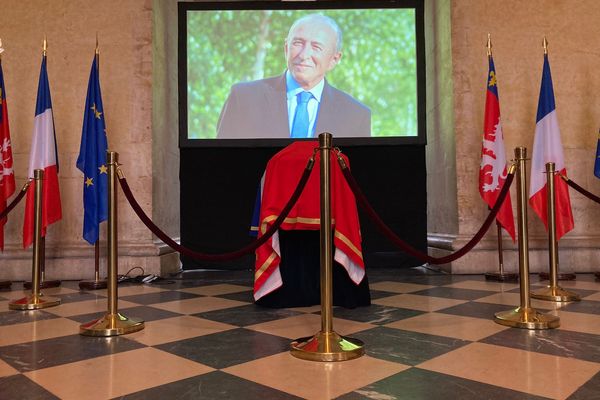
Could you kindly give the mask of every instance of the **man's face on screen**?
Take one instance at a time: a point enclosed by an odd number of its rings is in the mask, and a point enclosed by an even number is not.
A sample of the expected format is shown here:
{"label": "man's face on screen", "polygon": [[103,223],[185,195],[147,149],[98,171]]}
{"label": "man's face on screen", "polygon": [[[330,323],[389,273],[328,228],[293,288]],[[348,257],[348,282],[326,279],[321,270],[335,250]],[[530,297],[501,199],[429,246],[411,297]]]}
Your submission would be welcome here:
{"label": "man's face on screen", "polygon": [[306,90],[309,90],[322,80],[327,72],[333,69],[337,64],[342,54],[336,50],[337,37],[335,31],[330,25],[323,21],[309,19],[301,23],[295,27],[288,37],[285,44],[285,54],[287,62],[287,67],[296,81]]}

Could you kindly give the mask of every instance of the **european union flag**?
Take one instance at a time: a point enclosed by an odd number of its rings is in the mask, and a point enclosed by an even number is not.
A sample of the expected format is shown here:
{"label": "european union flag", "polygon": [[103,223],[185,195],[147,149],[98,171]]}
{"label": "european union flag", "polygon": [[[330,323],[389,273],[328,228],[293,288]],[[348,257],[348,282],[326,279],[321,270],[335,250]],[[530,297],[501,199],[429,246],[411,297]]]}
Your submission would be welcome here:
{"label": "european union flag", "polygon": [[107,219],[108,210],[107,197],[107,186],[108,182],[106,160],[107,140],[102,100],[100,88],[98,64],[98,55],[96,54],[91,68],[84,114],[80,151],[77,161],[77,168],[84,173],[83,195],[84,211],[83,238],[92,245],[99,239],[99,224]]}

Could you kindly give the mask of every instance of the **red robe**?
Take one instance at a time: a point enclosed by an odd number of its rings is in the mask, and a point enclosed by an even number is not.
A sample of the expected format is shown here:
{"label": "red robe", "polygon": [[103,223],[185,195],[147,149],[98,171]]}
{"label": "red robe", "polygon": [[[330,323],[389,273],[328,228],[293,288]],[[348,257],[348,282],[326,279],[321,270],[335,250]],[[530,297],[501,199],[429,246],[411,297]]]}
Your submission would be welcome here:
{"label": "red robe", "polygon": [[[331,203],[332,225],[334,232],[333,244],[335,248],[334,259],[344,267],[355,284],[359,285],[365,275],[364,263],[362,255],[360,229],[355,198],[342,173],[335,154],[331,153]],[[264,234],[276,219],[294,191],[310,157],[318,145],[318,141],[299,141],[291,144],[273,156],[268,163],[265,174],[260,213],[259,237]],[[317,152],[314,168],[302,194],[282,224],[280,229],[289,230],[295,229],[312,230],[320,230],[320,182],[319,153]],[[254,295],[255,301],[283,285],[279,268],[280,261],[279,238],[277,231],[269,240],[256,250]],[[348,166],[348,159],[343,155]]]}

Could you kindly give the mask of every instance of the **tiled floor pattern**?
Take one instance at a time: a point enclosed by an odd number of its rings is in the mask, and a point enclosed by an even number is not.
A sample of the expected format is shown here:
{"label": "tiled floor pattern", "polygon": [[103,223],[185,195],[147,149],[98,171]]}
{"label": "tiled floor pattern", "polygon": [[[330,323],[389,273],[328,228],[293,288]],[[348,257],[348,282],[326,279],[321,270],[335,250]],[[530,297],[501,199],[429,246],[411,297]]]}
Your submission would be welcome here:
{"label": "tiled floor pattern", "polygon": [[[252,304],[251,271],[208,271],[187,273],[156,285],[119,285],[119,309],[124,315],[146,320],[144,331],[112,338],[85,337],[78,334],[79,324],[103,315],[107,307],[106,291],[79,292],[77,282],[63,282],[63,286],[43,291],[46,295],[62,298],[62,305],[37,311],[23,312],[8,310],[8,301],[25,296],[20,283],[13,283],[13,289],[0,291],[0,399],[261,399],[386,399],[560,399],[579,400],[600,399],[600,284],[593,275],[579,274],[576,281],[560,283],[583,296],[581,302],[559,304],[533,300],[534,308],[561,316],[561,328],[535,331],[504,327],[493,322],[494,313],[519,306],[519,285],[488,282],[481,275],[455,276],[410,270],[372,269],[369,275],[373,306],[354,309],[334,308],[334,331],[364,341],[367,355],[355,360],[335,363],[310,362],[294,358],[289,352],[290,340],[319,332],[321,322],[319,306],[293,309],[267,309]],[[532,275],[532,290],[544,284]]]}

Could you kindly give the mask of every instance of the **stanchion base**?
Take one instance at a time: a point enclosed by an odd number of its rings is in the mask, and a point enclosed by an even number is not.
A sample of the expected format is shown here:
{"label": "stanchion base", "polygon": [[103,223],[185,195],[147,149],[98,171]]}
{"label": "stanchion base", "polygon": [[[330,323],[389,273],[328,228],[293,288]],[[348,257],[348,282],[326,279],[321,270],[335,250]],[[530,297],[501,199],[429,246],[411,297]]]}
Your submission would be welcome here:
{"label": "stanchion base", "polygon": [[[40,282],[40,289],[45,289],[50,288],[57,287],[61,285],[61,281],[59,280],[45,280]],[[32,283],[31,281],[28,281],[24,282],[24,288],[27,289],[31,289],[32,287]]]}
{"label": "stanchion base", "polygon": [[547,286],[545,288],[530,292],[530,297],[541,300],[559,302],[567,302],[580,301],[581,299],[578,294],[564,289],[559,286]]}
{"label": "stanchion base", "polygon": [[107,314],[100,318],[80,325],[80,334],[87,336],[99,336],[104,337],[115,336],[132,333],[144,329],[144,320],[137,318],[128,318],[119,313],[115,314]]}
{"label": "stanchion base", "polygon": [[59,305],[61,302],[60,298],[47,297],[42,295],[36,296],[32,294],[28,296],[17,300],[9,302],[9,309],[14,310],[34,310],[46,308]]}
{"label": "stanchion base", "polygon": [[515,309],[496,313],[494,319],[495,322],[502,325],[524,329],[547,329],[558,328],[560,325],[560,317],[549,314],[543,314],[532,308],[527,308],[519,307]]}
{"label": "stanchion base", "polygon": [[105,280],[97,280],[92,281],[83,281],[79,282],[79,288],[82,290],[96,290],[103,289],[107,288],[107,281]]}
{"label": "stanchion base", "polygon": [[335,332],[328,333],[320,332],[311,337],[300,338],[291,343],[291,355],[304,360],[327,362],[344,361],[358,358],[364,355],[364,343],[358,339],[343,337]]}
{"label": "stanchion base", "polygon": [[10,288],[12,283],[11,281],[0,281],[0,289],[3,289]]}
{"label": "stanchion base", "polygon": [[520,276],[516,273],[496,272],[487,272],[489,273],[485,273],[485,279],[489,281],[504,282],[518,282]]}
{"label": "stanchion base", "polygon": [[[567,281],[576,280],[576,274],[574,273],[558,273],[557,276],[557,280]],[[547,272],[540,272],[539,275],[540,280],[549,280],[549,273]]]}

